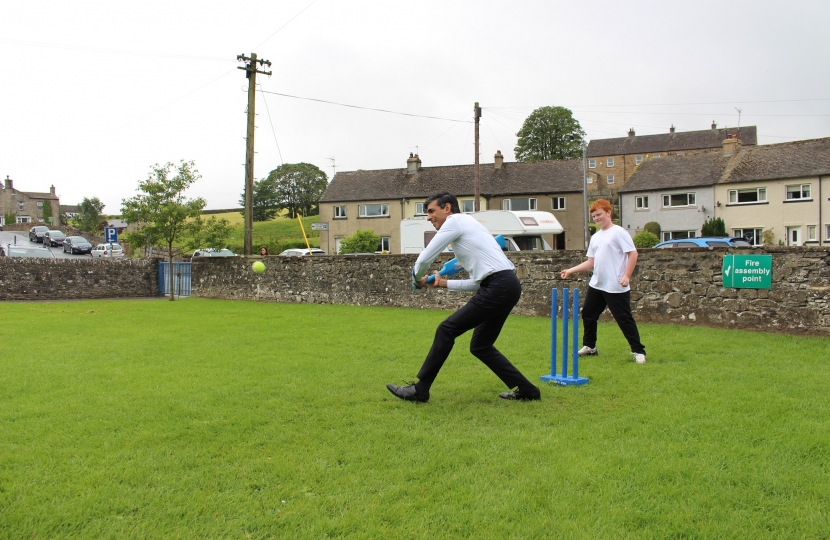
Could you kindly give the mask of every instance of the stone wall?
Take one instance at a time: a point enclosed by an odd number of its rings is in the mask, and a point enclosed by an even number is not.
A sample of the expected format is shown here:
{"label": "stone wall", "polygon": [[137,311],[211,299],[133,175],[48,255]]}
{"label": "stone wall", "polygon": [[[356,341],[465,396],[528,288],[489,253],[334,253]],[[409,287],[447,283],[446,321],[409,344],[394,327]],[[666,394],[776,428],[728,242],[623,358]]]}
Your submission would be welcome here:
{"label": "stone wall", "polygon": [[80,257],[51,259],[47,258],[26,258],[0,257],[0,301],[14,300],[25,301],[48,300],[93,299],[135,297],[152,297],[158,295],[158,265],[156,259],[115,259]]}
{"label": "stone wall", "polygon": [[[830,248],[770,248],[761,249],[705,249],[641,250],[637,270],[632,278],[632,306],[638,321],[698,325],[830,336]],[[198,297],[271,301],[423,308],[455,309],[467,301],[471,293],[453,293],[446,290],[413,291],[408,280],[416,257],[412,255],[375,255],[371,256],[266,257],[266,272],[258,276],[250,270],[251,261],[244,258],[203,259],[192,262],[193,295]],[[564,283],[558,276],[559,272],[584,260],[583,251],[555,251],[543,253],[510,253],[523,285],[523,296],[514,313],[544,316],[550,315],[550,290],[554,287],[579,287],[583,298],[590,275],[586,273]],[[758,254],[765,253],[773,255],[773,286],[770,290],[724,289],[721,281],[723,256],[728,253]],[[435,269],[451,257],[444,255],[435,264]]]}

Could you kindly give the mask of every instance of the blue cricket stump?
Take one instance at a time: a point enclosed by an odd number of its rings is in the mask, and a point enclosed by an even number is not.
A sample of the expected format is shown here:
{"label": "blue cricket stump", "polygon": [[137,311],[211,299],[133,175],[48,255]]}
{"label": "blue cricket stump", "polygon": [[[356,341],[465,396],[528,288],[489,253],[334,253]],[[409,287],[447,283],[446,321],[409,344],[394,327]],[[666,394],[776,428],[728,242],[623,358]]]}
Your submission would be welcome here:
{"label": "blue cricket stump", "polygon": [[569,306],[569,292],[568,288],[563,288],[562,327],[562,373],[556,374],[557,330],[558,298],[558,291],[555,287],[552,291],[551,310],[551,374],[541,376],[541,381],[552,382],[562,385],[582,385],[589,382],[588,378],[578,376],[579,325],[578,321],[579,307],[579,289],[573,289],[573,306],[572,315],[573,321],[572,350],[573,375],[568,377]]}

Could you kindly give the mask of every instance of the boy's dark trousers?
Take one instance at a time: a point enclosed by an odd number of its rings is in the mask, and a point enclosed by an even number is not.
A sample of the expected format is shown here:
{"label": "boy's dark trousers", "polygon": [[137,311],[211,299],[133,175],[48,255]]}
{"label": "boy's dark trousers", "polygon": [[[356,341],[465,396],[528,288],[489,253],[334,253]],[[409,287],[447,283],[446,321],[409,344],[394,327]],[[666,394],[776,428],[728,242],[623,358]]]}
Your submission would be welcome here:
{"label": "boy's dark trousers", "polygon": [[589,287],[582,309],[583,329],[583,345],[592,348],[596,348],[597,336],[597,323],[602,312],[608,307],[628,342],[632,353],[645,354],[645,347],[641,344],[637,326],[632,314],[630,303],[630,291],[619,293],[610,293]]}

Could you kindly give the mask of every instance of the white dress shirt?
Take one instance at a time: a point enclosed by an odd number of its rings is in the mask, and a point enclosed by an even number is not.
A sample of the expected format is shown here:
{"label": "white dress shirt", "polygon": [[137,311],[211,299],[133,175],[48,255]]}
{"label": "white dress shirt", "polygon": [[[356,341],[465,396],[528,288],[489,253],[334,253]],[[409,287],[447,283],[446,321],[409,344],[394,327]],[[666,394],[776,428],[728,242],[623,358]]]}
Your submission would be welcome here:
{"label": "white dress shirt", "polygon": [[478,290],[480,282],[493,273],[505,270],[514,270],[514,266],[504,253],[489,231],[474,218],[466,214],[450,214],[436,234],[418,258],[413,269],[413,279],[418,282],[427,272],[432,262],[451,243],[454,254],[472,279],[464,280],[448,280],[447,288],[451,290]]}

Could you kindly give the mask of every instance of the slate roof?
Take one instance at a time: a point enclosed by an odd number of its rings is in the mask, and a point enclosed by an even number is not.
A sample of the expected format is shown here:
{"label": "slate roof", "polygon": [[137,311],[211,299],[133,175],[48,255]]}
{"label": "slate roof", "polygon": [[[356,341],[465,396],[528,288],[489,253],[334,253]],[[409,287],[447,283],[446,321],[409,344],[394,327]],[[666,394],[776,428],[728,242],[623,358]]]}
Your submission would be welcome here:
{"label": "slate roof", "polygon": [[765,180],[810,177],[821,175],[830,175],[830,138],[822,138],[746,148],[742,148],[738,155],[738,160],[723,182],[743,182]]}
{"label": "slate roof", "polygon": [[736,133],[743,146],[752,146],[757,145],[757,129],[755,125],[738,128],[722,128],[697,131],[683,132],[593,140],[588,143],[587,156],[592,157],[684,151],[699,149],[708,149],[721,148],[724,140]]}
{"label": "slate roof", "polygon": [[657,159],[647,159],[637,168],[628,181],[619,191],[622,193],[688,187],[713,185],[717,183],[729,183],[811,177],[830,174],[830,137],[779,144],[742,147],[734,158],[715,152],[685,156],[668,156]]}
{"label": "slate roof", "polygon": [[44,193],[38,192],[20,192],[27,196],[31,199],[45,199],[58,200],[57,195],[48,192]]}
{"label": "slate roof", "polygon": [[78,213],[79,209],[78,205],[62,205],[64,204],[60,205],[59,209],[61,213]]}
{"label": "slate roof", "polygon": [[[338,202],[411,198],[426,198],[432,194],[446,190],[457,196],[470,196],[474,194],[474,165],[459,165],[455,166],[423,167],[416,173],[408,174],[406,168],[385,170],[337,172],[321,198],[321,202]],[[582,192],[582,160],[551,160],[549,161],[504,163],[500,169],[495,169],[493,164],[480,164],[481,196],[494,196],[551,193]]]}

